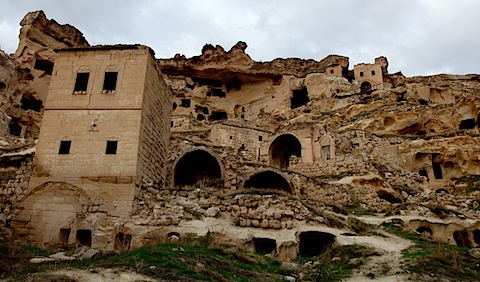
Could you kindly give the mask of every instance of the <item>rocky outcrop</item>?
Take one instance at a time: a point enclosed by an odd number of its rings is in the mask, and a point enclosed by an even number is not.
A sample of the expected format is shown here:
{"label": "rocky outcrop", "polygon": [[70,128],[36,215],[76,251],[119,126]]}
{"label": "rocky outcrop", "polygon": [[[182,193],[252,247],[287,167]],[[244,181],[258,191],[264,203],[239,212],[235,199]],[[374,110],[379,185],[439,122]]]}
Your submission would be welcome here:
{"label": "rocky outcrop", "polygon": [[[41,122],[41,113],[46,96],[56,56],[55,49],[60,48],[86,46],[90,46],[81,32],[70,24],[62,25],[53,20],[48,20],[43,11],[36,11],[27,14],[20,23],[22,27],[19,36],[20,41],[17,51],[11,56],[0,50],[0,107],[10,118],[9,134],[37,137]],[[5,127],[3,124],[0,128],[0,134],[5,139]],[[0,125],[6,122],[0,121]]]}
{"label": "rocky outcrop", "polygon": [[228,51],[225,51],[222,46],[207,44],[202,48],[202,54],[188,59],[183,55],[177,54],[173,59],[159,59],[158,62],[161,69],[164,74],[175,76],[176,75],[188,76],[193,78],[215,80],[222,83],[226,83],[236,79],[242,82],[253,82],[268,79],[281,79],[281,75],[293,75],[297,77],[304,77],[308,74],[313,73],[321,73],[325,72],[326,67],[333,65],[341,65],[344,69],[348,68],[349,61],[347,57],[335,55],[330,55],[320,61],[299,59],[295,58],[280,59],[276,59],[270,62],[257,62],[252,60],[249,55],[245,53],[247,46],[245,42],[240,41]]}

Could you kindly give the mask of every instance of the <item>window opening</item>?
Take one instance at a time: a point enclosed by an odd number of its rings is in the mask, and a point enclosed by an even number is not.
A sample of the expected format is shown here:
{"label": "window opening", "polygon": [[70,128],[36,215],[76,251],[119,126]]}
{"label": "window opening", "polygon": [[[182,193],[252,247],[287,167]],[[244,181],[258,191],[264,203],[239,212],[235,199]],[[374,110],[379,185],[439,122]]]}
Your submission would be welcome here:
{"label": "window opening", "polygon": [[294,109],[307,104],[310,100],[308,96],[308,91],[306,87],[304,87],[302,88],[297,90],[293,90],[292,92],[291,105],[291,109]]}
{"label": "window opening", "polygon": [[364,75],[364,73],[362,72],[360,72],[360,77],[363,77]]}
{"label": "window opening", "polygon": [[50,75],[52,75],[54,64],[54,63],[48,60],[37,59],[35,62],[34,69],[40,70]]}
{"label": "window opening", "polygon": [[441,164],[439,163],[433,163],[432,165],[434,173],[435,178],[438,179],[443,179],[442,169],[441,168]]}
{"label": "window opening", "polygon": [[475,118],[469,118],[471,119],[467,119],[461,120],[459,128],[461,129],[459,130],[467,130],[472,129],[476,127],[476,123]]}
{"label": "window opening", "polygon": [[375,71],[373,69],[371,72],[372,77],[373,76],[375,75]]}
{"label": "window opening", "polygon": [[60,143],[59,154],[69,154],[70,152],[71,145],[71,141],[69,140],[62,140]]}
{"label": "window opening", "polygon": [[117,152],[118,141],[116,141],[108,140],[106,144],[106,154],[116,154]]}
{"label": "window opening", "polygon": [[331,158],[330,146],[328,145],[324,146],[322,146],[322,156],[324,160],[330,160]]}
{"label": "window opening", "polygon": [[118,72],[105,72],[105,76],[103,88],[104,92],[107,93],[115,91],[116,89],[117,80]]}
{"label": "window opening", "polygon": [[89,77],[89,73],[77,73],[76,81],[75,83],[74,90],[74,94],[85,94],[87,90],[88,83]]}
{"label": "window opening", "polygon": [[180,106],[185,108],[189,108],[191,104],[191,100],[189,99],[181,99],[181,104]]}
{"label": "window opening", "polygon": [[63,228],[59,230],[61,231],[60,232],[59,237],[60,244],[64,245],[68,244],[68,242],[71,230],[70,228]]}
{"label": "window opening", "polygon": [[423,169],[419,170],[419,175],[427,178],[428,180],[429,178],[428,173],[426,169]]}
{"label": "window opening", "polygon": [[76,237],[77,243],[82,246],[91,247],[92,243],[92,237],[91,230],[77,230]]}
{"label": "window opening", "polygon": [[28,97],[23,96],[20,102],[21,102],[21,108],[25,110],[29,110],[30,109],[37,112],[40,112],[42,105],[42,101],[40,100],[36,100],[36,99],[32,97],[26,98]]}

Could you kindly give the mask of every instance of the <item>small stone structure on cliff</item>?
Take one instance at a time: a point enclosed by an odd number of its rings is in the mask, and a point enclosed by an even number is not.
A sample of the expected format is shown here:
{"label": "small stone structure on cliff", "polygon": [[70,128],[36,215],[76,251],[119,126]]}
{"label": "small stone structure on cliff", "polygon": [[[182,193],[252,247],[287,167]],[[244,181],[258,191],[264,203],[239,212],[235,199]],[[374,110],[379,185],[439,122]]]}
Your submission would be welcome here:
{"label": "small stone structure on cliff", "polygon": [[[332,244],[353,244],[358,213],[404,216],[410,227],[437,241],[472,247],[480,244],[479,134],[480,80],[478,75],[443,75],[407,78],[400,73],[390,74],[386,57],[376,58],[374,64],[358,64],[350,71],[348,57],[331,55],[321,60],[281,59],[263,63],[253,61],[245,52],[247,45],[240,41],[228,51],[219,46],[205,45],[200,56],[189,58],[179,55],[171,59],[155,59],[151,48],[140,45],[90,46],[78,30],[47,20],[42,11],[27,14],[22,23],[21,41],[14,60],[4,53],[1,88],[4,115],[5,129],[18,137],[4,134],[1,172],[4,176],[1,190],[9,202],[2,210],[6,222],[26,241],[42,246],[76,243],[104,250],[138,248],[159,236],[214,232],[223,234],[250,249],[282,259],[294,258],[299,254],[318,254]],[[36,84],[49,85],[48,98],[42,87],[36,88]],[[40,41],[46,48],[35,49]],[[28,76],[29,86],[21,87]]]}

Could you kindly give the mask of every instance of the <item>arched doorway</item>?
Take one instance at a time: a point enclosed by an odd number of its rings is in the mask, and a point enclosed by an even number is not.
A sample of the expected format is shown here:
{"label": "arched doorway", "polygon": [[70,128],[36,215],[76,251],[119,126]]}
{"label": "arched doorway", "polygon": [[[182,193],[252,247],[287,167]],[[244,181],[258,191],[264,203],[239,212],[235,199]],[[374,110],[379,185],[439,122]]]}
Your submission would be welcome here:
{"label": "arched doorway", "polygon": [[221,168],[219,163],[215,157],[205,150],[199,149],[185,153],[177,162],[174,171],[174,186],[191,185],[204,181],[214,181],[222,178]]}
{"label": "arched doorway", "polygon": [[270,164],[273,166],[284,170],[288,168],[291,156],[301,157],[301,144],[299,140],[294,136],[290,134],[284,134],[279,136],[274,140],[270,146],[269,150],[270,160]]}
{"label": "arched doorway", "polygon": [[361,93],[366,93],[372,90],[372,86],[371,83],[370,83],[366,81],[362,83],[361,86]]}
{"label": "arched doorway", "polygon": [[274,171],[268,170],[253,174],[247,181],[245,181],[244,187],[247,188],[273,189],[287,192],[292,193],[292,188],[290,184],[284,176]]}

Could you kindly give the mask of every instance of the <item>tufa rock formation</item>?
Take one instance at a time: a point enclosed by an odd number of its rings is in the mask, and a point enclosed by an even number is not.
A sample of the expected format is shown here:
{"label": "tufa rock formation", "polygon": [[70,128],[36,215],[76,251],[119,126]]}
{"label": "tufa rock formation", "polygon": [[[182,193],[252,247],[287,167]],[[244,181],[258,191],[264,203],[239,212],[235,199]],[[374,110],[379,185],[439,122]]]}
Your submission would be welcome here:
{"label": "tufa rock formation", "polygon": [[[27,14],[22,23],[19,47],[13,59],[1,52],[0,86],[2,111],[0,126],[7,147],[16,139],[6,134],[8,122],[11,134],[39,137],[33,164],[34,149],[10,152],[1,156],[3,179],[0,192],[8,198],[3,217],[23,240],[41,246],[75,243],[105,250],[124,250],[144,245],[162,236],[182,236],[187,233],[218,232],[254,251],[270,254],[280,260],[321,253],[332,245],[366,242],[364,223],[381,223],[392,219],[405,222],[406,228],[423,234],[432,240],[469,247],[480,246],[479,131],[480,75],[441,75],[407,78],[402,73],[389,74],[387,58],[378,56],[372,64],[359,64],[350,69],[347,57],[331,55],[321,60],[277,59],[271,62],[255,62],[245,52],[247,44],[240,41],[227,52],[221,46],[205,45],[200,55],[190,58],[180,55],[170,59],[155,59],[150,48],[139,45],[90,46],[76,28],[47,20],[42,11]],[[43,108],[49,84],[47,107]],[[42,129],[38,134],[43,109]]]}

